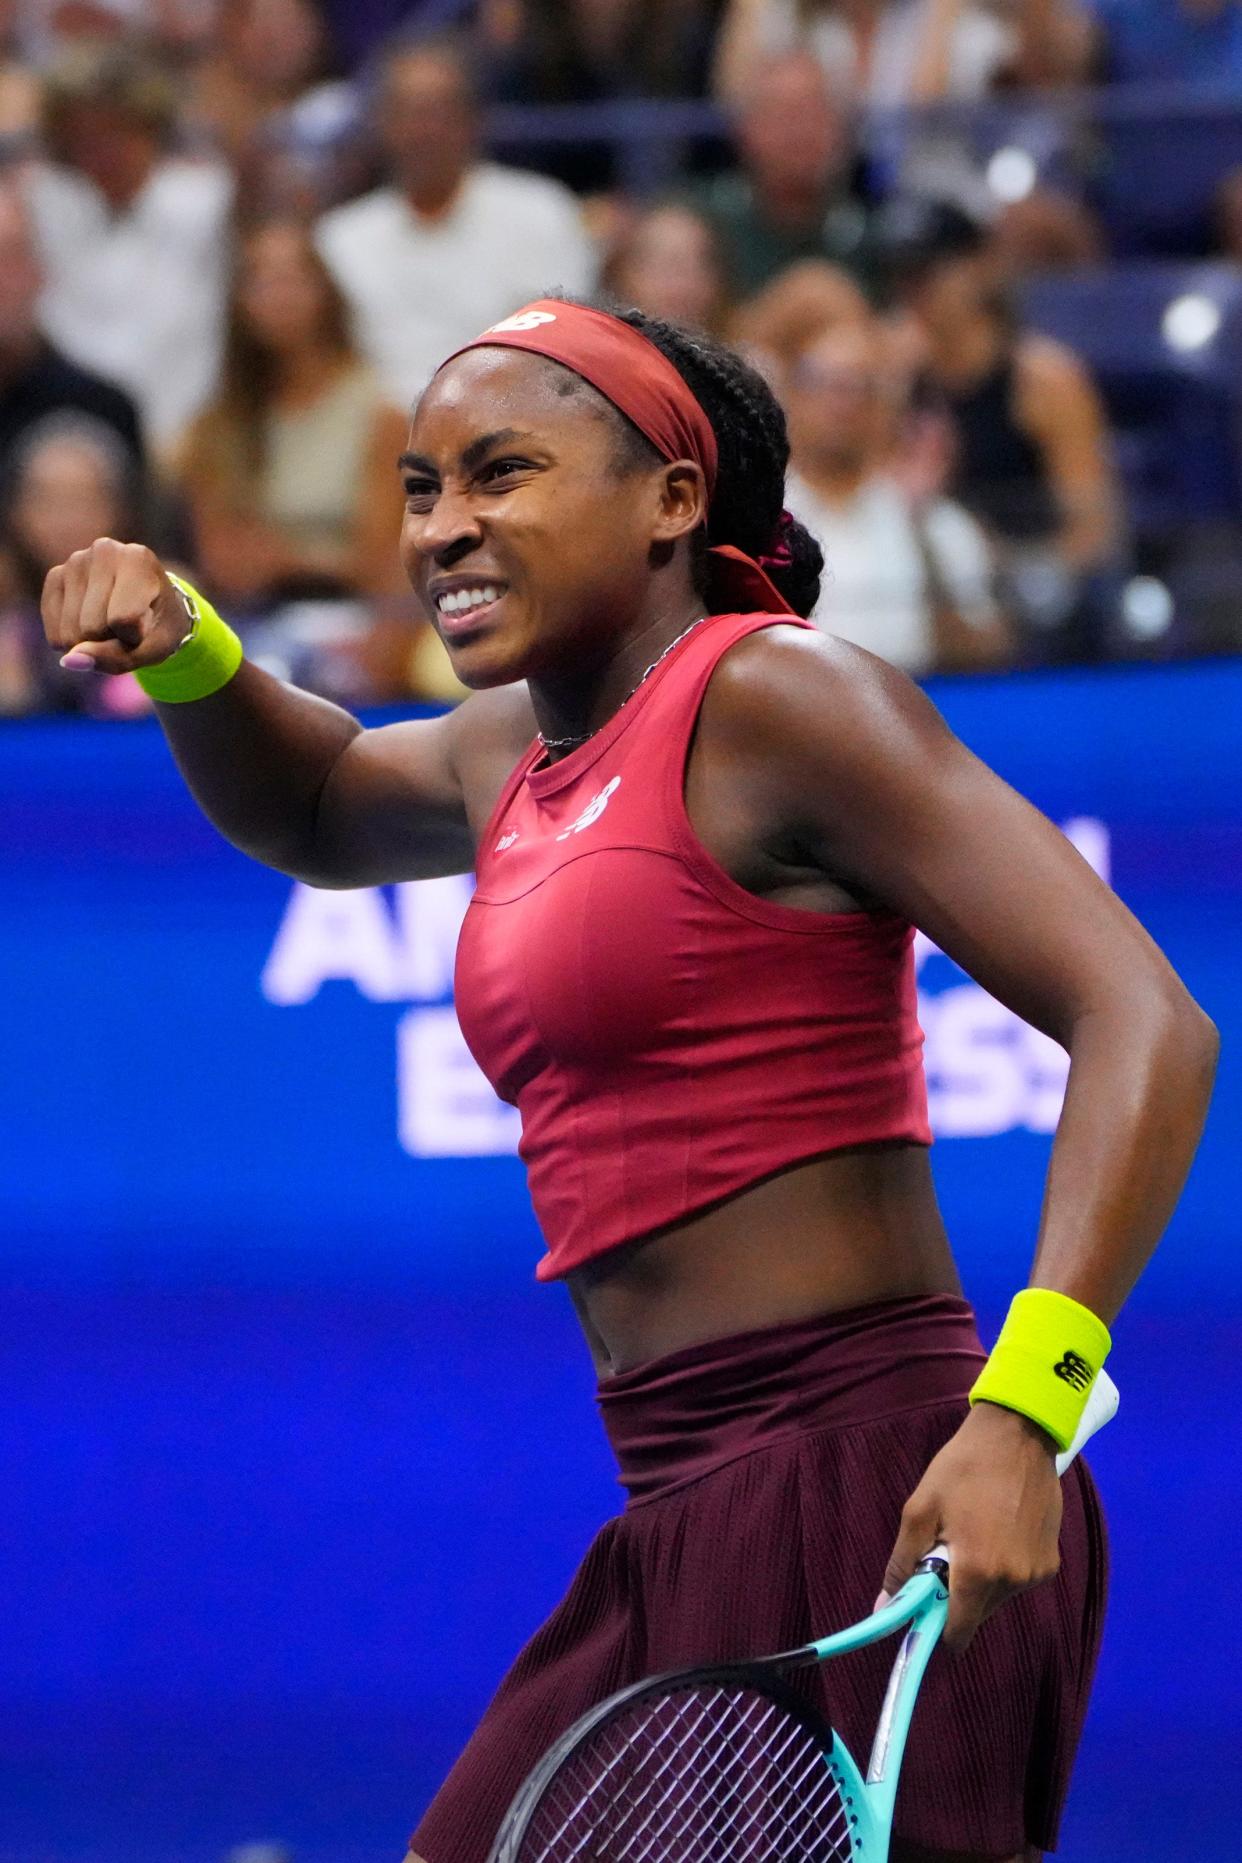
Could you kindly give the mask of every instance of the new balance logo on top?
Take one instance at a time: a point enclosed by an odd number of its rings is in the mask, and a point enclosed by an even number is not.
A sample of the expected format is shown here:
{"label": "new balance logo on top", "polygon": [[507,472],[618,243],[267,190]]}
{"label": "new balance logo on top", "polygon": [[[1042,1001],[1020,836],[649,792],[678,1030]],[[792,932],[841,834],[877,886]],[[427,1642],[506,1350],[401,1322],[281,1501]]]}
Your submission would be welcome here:
{"label": "new balance logo on top", "polygon": [[619,776],[614,776],[588,803],[577,819],[567,828],[556,836],[557,841],[563,840],[588,828],[602,815],[608,804],[609,799],[619,786],[621,780]]}
{"label": "new balance logo on top", "polygon": [[511,316],[491,326],[485,331],[483,335],[509,332],[521,332],[530,331],[557,320],[555,313],[534,310],[528,310]]}
{"label": "new balance logo on top", "polygon": [[1067,1351],[1059,1362],[1053,1368],[1054,1374],[1077,1390],[1084,1390],[1089,1386],[1095,1374],[1089,1363],[1074,1351]]}

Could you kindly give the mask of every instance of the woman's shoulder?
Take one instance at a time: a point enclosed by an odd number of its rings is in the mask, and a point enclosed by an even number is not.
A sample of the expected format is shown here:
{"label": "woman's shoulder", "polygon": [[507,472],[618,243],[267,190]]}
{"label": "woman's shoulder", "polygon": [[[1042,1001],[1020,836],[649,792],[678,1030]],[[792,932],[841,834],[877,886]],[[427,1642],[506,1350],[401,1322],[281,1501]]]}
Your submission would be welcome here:
{"label": "woman's shoulder", "polygon": [[1017,339],[1014,349],[1014,362],[1020,390],[1035,397],[1044,392],[1058,393],[1084,386],[1089,379],[1086,367],[1076,351],[1056,339],[1038,332],[1025,331]]}
{"label": "woman's shoulder", "polygon": [[[731,720],[740,733],[764,724],[783,730],[794,713],[809,709],[826,718],[843,704],[858,699],[878,682],[882,687],[896,670],[874,655],[792,614],[787,617],[761,614],[728,618],[753,624],[723,651],[713,673],[710,690],[714,712]],[[911,685],[903,674],[894,675],[901,685]]]}
{"label": "woman's shoulder", "polygon": [[781,765],[817,760],[825,768],[863,762],[881,754],[896,734],[940,724],[939,715],[914,682],[890,663],[854,643],[792,617],[746,632],[726,649],[714,669],[704,701],[701,721],[730,745],[737,755]]}
{"label": "woman's shoulder", "polygon": [[1098,403],[1098,394],[1088,368],[1074,350],[1052,338],[1028,331],[1019,338],[1015,350],[1015,382],[1018,414],[1023,424],[1036,434],[1055,433],[1065,423],[1093,413]]}
{"label": "woman's shoulder", "polygon": [[870,809],[876,794],[915,793],[942,766],[945,746],[953,741],[936,708],[903,672],[864,649],[824,631],[779,623],[739,639],[723,656],[711,678],[699,713],[697,744],[713,770],[724,772],[782,831],[800,823],[813,838]]}

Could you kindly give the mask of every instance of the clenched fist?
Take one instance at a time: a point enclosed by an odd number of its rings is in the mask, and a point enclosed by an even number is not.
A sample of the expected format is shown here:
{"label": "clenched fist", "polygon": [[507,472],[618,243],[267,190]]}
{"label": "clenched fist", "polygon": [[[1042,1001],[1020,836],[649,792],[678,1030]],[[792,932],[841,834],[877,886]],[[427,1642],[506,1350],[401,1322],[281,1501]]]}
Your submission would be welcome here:
{"label": "clenched fist", "polygon": [[42,591],[41,612],[47,640],[62,653],[61,664],[67,668],[121,674],[156,665],[170,657],[187,636],[192,624],[185,602],[153,552],[145,546],[102,537],[49,571]]}

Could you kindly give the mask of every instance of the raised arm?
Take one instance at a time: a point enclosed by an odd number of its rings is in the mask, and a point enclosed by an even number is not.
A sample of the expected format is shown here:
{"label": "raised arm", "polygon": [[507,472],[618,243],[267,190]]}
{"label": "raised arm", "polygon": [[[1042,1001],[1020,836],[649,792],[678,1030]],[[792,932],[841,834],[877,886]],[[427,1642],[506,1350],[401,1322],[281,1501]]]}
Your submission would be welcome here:
{"label": "raised arm", "polygon": [[[790,632],[744,641],[725,661],[708,697],[751,781],[765,785],[763,813],[808,862],[911,919],[1003,1003],[1068,1049],[1072,1066],[1052,1154],[1030,1281],[1067,1295],[1110,1324],[1167,1225],[1201,1135],[1215,1066],[1217,1033],[1144,929],[1053,825],[961,745],[918,689],[874,657],[823,636]],[[900,1584],[929,1545],[944,1538],[954,1551],[949,1640],[960,1647],[1004,1596],[1056,1571],[1060,1497],[1053,1470],[1051,1438],[1019,1412],[982,1401],[932,1464],[908,1506],[885,1586]]]}
{"label": "raised arm", "polygon": [[[226,838],[253,858],[315,886],[342,888],[470,870],[474,857],[457,757],[462,731],[459,714],[367,730],[346,711],[244,662],[231,681],[207,698],[156,707],[175,759],[198,805]],[[154,555],[146,547],[101,539],[48,573],[42,612],[48,640],[89,678],[157,665],[171,654],[188,628],[185,606]]]}

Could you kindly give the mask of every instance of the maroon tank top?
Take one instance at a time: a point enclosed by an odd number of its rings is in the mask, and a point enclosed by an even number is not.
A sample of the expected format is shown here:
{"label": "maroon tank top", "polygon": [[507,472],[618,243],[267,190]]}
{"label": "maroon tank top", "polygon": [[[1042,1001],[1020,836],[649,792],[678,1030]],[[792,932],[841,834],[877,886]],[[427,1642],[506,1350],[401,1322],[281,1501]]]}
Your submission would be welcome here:
{"label": "maroon tank top", "polygon": [[456,1003],[465,1040],[499,1095],[519,1107],[532,1200],[548,1247],[536,1275],[552,1280],[617,1245],[666,1227],[800,1161],[856,1144],[885,1140],[930,1144],[909,925],[891,912],[822,914],[766,901],[747,892],[714,861],[694,834],[684,806],[684,775],[694,725],[713,669],[734,642],[767,626],[802,623],[765,614],[714,616],[687,635],[603,728],[581,747],[549,766],[537,741],[513,770],[480,841],[475,894],[465,917],[457,954]]}

